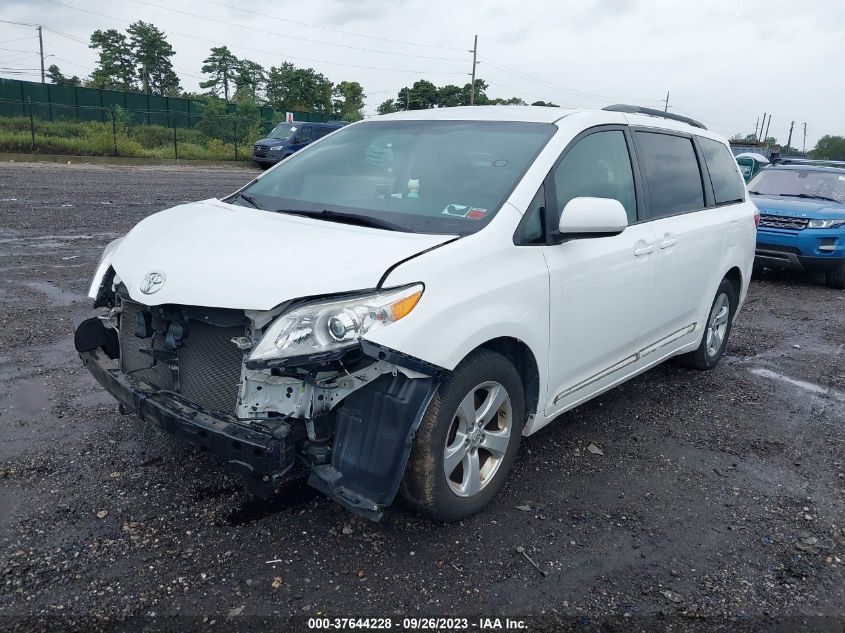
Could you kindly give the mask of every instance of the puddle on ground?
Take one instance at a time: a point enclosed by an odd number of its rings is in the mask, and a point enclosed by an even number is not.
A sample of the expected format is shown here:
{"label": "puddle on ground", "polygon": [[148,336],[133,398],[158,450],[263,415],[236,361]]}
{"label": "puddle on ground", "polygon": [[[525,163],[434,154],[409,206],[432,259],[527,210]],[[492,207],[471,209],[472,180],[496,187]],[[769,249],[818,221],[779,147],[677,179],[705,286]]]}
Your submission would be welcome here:
{"label": "puddle on ground", "polygon": [[15,381],[10,384],[8,393],[0,401],[0,420],[5,424],[38,419],[43,417],[49,410],[48,390],[43,376]]}
{"label": "puddle on ground", "polygon": [[250,497],[226,517],[226,522],[231,526],[238,526],[251,523],[270,516],[276,513],[305,504],[319,496],[319,492],[303,483],[292,483],[282,487],[271,496],[266,498],[260,497]]}
{"label": "puddle on ground", "polygon": [[834,389],[814,384],[809,382],[796,379],[765,368],[754,368],[749,371],[756,375],[786,383],[818,395],[829,395],[838,400],[844,400],[845,396]]}
{"label": "puddle on ground", "polygon": [[54,284],[47,282],[24,282],[24,285],[31,288],[39,291],[45,294],[55,306],[68,306],[74,303],[85,299],[84,295],[64,290]]}

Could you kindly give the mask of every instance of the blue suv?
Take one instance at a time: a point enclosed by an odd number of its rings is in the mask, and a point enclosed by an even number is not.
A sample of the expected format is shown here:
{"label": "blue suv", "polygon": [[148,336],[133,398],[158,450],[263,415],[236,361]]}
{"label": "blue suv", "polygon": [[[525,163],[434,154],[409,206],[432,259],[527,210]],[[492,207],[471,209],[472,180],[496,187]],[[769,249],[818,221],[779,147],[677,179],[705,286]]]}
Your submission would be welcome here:
{"label": "blue suv", "polygon": [[265,169],[275,164],[316,140],[348,124],[344,121],[330,121],[326,123],[300,122],[281,123],[274,128],[266,138],[256,141],[253,147],[253,160],[260,166]]}
{"label": "blue suv", "polygon": [[761,170],[748,184],[749,193],[760,212],[755,261],[755,265],[783,269],[824,271],[827,286],[845,290],[845,163],[787,159]]}

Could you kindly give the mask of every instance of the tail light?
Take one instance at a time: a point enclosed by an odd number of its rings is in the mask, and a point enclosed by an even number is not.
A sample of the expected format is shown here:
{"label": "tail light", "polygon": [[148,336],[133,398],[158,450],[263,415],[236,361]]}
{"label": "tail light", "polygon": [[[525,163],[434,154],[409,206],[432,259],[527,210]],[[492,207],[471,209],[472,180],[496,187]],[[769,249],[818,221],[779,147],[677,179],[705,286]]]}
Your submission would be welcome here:
{"label": "tail light", "polygon": [[755,227],[759,227],[761,219],[761,215],[759,211],[760,210],[755,210],[754,219]]}

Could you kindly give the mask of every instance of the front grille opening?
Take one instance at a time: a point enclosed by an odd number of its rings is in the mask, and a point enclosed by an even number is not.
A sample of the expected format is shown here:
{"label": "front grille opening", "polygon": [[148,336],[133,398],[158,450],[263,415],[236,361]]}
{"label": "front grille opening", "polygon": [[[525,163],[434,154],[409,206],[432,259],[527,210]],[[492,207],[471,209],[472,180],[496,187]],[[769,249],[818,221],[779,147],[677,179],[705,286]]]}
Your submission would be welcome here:
{"label": "front grille opening", "polygon": [[806,228],[808,224],[808,220],[805,218],[799,218],[787,216],[783,216],[768,214],[761,214],[760,225],[762,227],[779,228],[785,229],[800,230]]}
{"label": "front grille opening", "polygon": [[[150,352],[165,352],[165,334],[168,324],[162,316],[162,310],[156,307],[150,308],[134,302],[123,300],[119,331],[122,371],[163,390],[176,391],[186,400],[209,410],[230,415],[235,415],[240,384],[243,354],[230,340],[245,334],[245,326],[218,326],[202,320],[191,319],[184,345],[176,350],[175,360],[171,363],[150,356]],[[147,338],[139,338],[135,329],[143,312],[149,312],[153,335]],[[174,373],[178,373],[178,390],[174,381]],[[177,371],[173,372],[172,363]]]}

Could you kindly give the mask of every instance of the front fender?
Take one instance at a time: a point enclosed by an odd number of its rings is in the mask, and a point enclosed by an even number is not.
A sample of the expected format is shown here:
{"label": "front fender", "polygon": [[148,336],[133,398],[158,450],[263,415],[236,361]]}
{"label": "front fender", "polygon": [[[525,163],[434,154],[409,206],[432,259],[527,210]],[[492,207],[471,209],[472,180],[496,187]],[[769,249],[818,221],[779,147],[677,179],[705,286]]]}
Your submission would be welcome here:
{"label": "front fender", "polygon": [[120,237],[108,243],[104,249],[98,264],[88,292],[88,297],[92,299],[96,299],[104,278],[106,274],[111,266],[112,258],[125,237]]}

